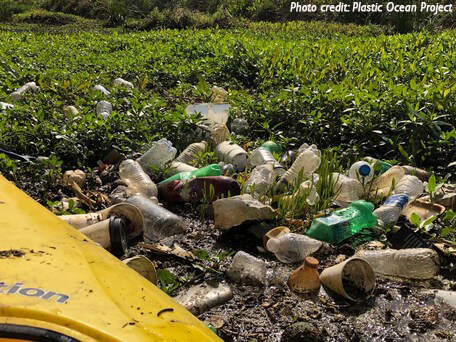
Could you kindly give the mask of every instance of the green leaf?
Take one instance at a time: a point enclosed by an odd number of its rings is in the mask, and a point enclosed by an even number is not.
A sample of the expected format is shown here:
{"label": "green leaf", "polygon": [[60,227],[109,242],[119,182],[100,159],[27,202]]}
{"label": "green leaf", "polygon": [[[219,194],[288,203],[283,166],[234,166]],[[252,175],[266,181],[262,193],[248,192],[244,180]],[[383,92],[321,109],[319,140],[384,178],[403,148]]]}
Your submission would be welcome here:
{"label": "green leaf", "polygon": [[436,178],[434,172],[430,177],[428,181],[428,192],[432,194],[435,191],[436,187]]}
{"label": "green leaf", "polygon": [[408,154],[400,144],[398,144],[398,147],[399,151],[404,158],[408,160],[409,160],[409,156]]}
{"label": "green leaf", "polygon": [[445,227],[441,230],[440,234],[440,238],[441,237],[443,238],[447,236],[454,231],[454,228],[450,227]]}
{"label": "green leaf", "polygon": [[198,258],[202,260],[209,261],[211,260],[210,256],[206,250],[202,249],[197,249],[193,251],[193,254],[198,257]]}
{"label": "green leaf", "polygon": [[414,226],[419,227],[420,225],[421,220],[419,216],[419,215],[414,212],[414,213],[411,214],[410,221]]}
{"label": "green leaf", "polygon": [[437,219],[437,216],[433,216],[427,219],[421,224],[423,227],[427,226],[433,222]]}

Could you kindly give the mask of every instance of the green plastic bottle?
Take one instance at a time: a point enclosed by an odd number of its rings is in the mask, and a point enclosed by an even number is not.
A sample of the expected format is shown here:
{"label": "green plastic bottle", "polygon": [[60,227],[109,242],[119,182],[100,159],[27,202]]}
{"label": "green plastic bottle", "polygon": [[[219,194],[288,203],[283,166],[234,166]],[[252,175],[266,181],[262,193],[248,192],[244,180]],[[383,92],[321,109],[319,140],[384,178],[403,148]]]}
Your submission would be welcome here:
{"label": "green plastic bottle", "polygon": [[352,203],[346,208],[334,211],[331,215],[324,217],[315,219],[312,223],[306,234],[306,235],[315,239],[333,244],[338,244],[359,232],[363,229],[373,227],[377,222],[377,217],[373,212],[375,206],[371,203],[363,200],[359,200]]}
{"label": "green plastic bottle", "polygon": [[272,153],[281,153],[281,149],[279,145],[272,141],[265,141],[267,142],[263,143],[261,147],[262,147]]}
{"label": "green plastic bottle", "polygon": [[160,184],[162,184],[170,182],[176,180],[188,180],[199,177],[217,176],[221,176],[222,175],[221,170],[218,164],[211,164],[207,166],[193,171],[183,172],[178,173],[170,177],[159,183]]}

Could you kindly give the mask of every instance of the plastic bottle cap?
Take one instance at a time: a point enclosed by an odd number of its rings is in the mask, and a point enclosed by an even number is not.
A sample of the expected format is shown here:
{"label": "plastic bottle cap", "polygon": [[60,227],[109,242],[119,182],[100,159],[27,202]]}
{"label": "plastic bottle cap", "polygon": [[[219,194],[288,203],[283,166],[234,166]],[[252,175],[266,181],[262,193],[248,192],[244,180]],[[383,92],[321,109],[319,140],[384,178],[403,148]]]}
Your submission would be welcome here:
{"label": "plastic bottle cap", "polygon": [[317,268],[319,264],[318,260],[316,258],[310,257],[306,257],[305,260],[305,265],[311,268]]}
{"label": "plastic bottle cap", "polygon": [[365,165],[365,164],[361,166],[360,166],[358,171],[361,176],[365,176],[364,177],[369,175],[371,171],[371,167],[369,165]]}

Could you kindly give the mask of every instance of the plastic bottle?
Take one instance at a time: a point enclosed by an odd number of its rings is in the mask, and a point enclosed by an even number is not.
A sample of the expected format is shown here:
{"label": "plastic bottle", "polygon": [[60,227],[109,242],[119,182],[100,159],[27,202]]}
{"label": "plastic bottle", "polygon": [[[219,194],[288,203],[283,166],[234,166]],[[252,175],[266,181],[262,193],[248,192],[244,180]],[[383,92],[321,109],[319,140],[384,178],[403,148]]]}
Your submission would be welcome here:
{"label": "plastic bottle", "polygon": [[106,101],[100,101],[97,103],[96,110],[97,114],[102,116],[105,119],[111,115],[112,111],[112,105],[110,102]]}
{"label": "plastic bottle", "polygon": [[438,274],[440,263],[439,256],[434,250],[425,248],[414,248],[410,249],[405,249],[395,250],[391,249],[383,250],[372,250],[374,251],[365,250],[356,254],[358,256],[366,260],[371,266],[375,273],[383,275],[403,278],[418,279],[429,279]]}
{"label": "plastic bottle", "polygon": [[224,141],[216,146],[215,150],[215,154],[220,160],[231,164],[235,167],[237,171],[242,171],[245,169],[247,162],[248,154],[243,148],[236,144],[232,143],[228,141]]}
{"label": "plastic bottle", "polygon": [[244,135],[248,132],[249,128],[249,126],[247,120],[242,118],[237,118],[233,120],[231,124],[231,129],[234,134],[240,135]]}
{"label": "plastic bottle", "polygon": [[378,218],[384,225],[388,225],[396,223],[409,200],[408,196],[404,194],[396,195],[389,196],[382,206],[381,206],[374,211]]}
{"label": "plastic bottle", "polygon": [[11,109],[15,108],[14,107],[14,105],[8,103],[0,102],[0,110]]}
{"label": "plastic bottle", "polygon": [[267,268],[265,262],[243,251],[238,251],[234,256],[230,267],[227,272],[228,277],[234,281],[240,283],[248,283],[256,285],[264,284],[266,278],[266,274]]}
{"label": "plastic bottle", "polygon": [[111,93],[104,87],[103,86],[98,84],[99,85],[95,85],[93,89],[94,91],[98,91],[102,93],[102,94],[106,96],[110,96]]}
{"label": "plastic bottle", "polygon": [[169,162],[174,159],[177,152],[177,150],[173,147],[171,142],[164,138],[157,141],[152,143],[152,144],[148,151],[146,152],[137,160],[146,171],[152,166],[161,169]]}
{"label": "plastic bottle", "polygon": [[224,88],[220,87],[214,85],[211,89],[211,102],[214,103],[223,103],[227,94],[228,94],[226,90]]}
{"label": "plastic bottle", "polygon": [[272,252],[281,262],[287,263],[302,262],[306,257],[319,250],[323,244],[322,242],[301,234],[289,233],[276,238],[270,238],[267,244],[267,250]]}
{"label": "plastic bottle", "polygon": [[291,290],[298,293],[307,293],[311,292],[318,291],[321,285],[318,270],[318,260],[312,257],[306,257],[303,265],[298,268],[291,273],[288,280],[288,284]]}
{"label": "plastic bottle", "polygon": [[212,176],[210,177],[201,177],[188,180],[175,180],[158,186],[159,195],[160,199],[165,201],[169,204],[172,204],[186,202],[199,203],[203,200],[206,204],[212,202],[220,198],[227,198],[232,196],[236,196],[240,194],[240,186],[233,178],[221,176]]}
{"label": "plastic bottle", "polygon": [[406,175],[413,175],[417,177],[422,181],[428,181],[428,180],[431,175],[431,173],[425,170],[415,167],[407,165],[405,165],[401,167],[404,169]]}
{"label": "plastic bottle", "polygon": [[196,170],[198,169],[192,166],[181,162],[173,161],[170,166],[170,168],[168,172],[166,174],[167,177],[170,177],[179,173],[184,172],[191,172]]}
{"label": "plastic bottle", "polygon": [[229,112],[230,106],[227,104],[205,103],[198,104],[192,104],[186,107],[186,112],[190,114],[196,114],[200,113],[204,119],[214,123],[225,124],[227,123],[229,116]]}
{"label": "plastic bottle", "polygon": [[387,171],[381,175],[372,182],[372,192],[377,192],[378,195],[386,197],[393,188],[393,183],[397,185],[403,176],[404,177],[405,173],[404,169],[400,166],[393,166]]}
{"label": "plastic bottle", "polygon": [[410,175],[405,175],[397,184],[394,190],[394,194],[404,194],[408,196],[410,200],[414,199],[421,195],[424,190],[424,186],[422,181],[418,177]]}
{"label": "plastic bottle", "polygon": [[377,222],[377,217],[373,212],[374,206],[372,203],[362,200],[351,203],[349,207],[332,212],[332,214],[328,216],[314,219],[306,234],[306,235],[318,240],[327,242],[333,244],[338,244],[359,232],[363,229],[373,227]]}
{"label": "plastic bottle", "polygon": [[236,172],[236,170],[232,164],[227,163],[223,162],[219,162],[218,164],[220,168],[223,175],[227,176],[231,176],[235,174]]}
{"label": "plastic bottle", "polygon": [[351,203],[360,199],[364,192],[364,189],[361,183],[357,180],[346,176],[339,173],[333,173],[334,189],[337,194],[335,198],[335,202],[339,205],[344,207]]}
{"label": "plastic bottle", "polygon": [[376,159],[372,157],[366,157],[363,159],[370,163],[373,167],[375,174],[380,175],[384,173],[389,170],[392,166],[392,165],[384,161]]}
{"label": "plastic bottle", "polygon": [[358,161],[353,164],[350,168],[348,173],[349,177],[355,179],[359,181],[363,184],[365,184],[371,181],[373,177],[374,173],[374,171],[370,164],[364,161]]}
{"label": "plastic bottle", "polygon": [[131,89],[135,88],[134,87],[134,85],[132,83],[121,78],[117,78],[113,81],[113,85],[119,87],[123,87]]}
{"label": "plastic bottle", "polygon": [[262,165],[268,163],[276,163],[276,161],[270,151],[262,147],[255,149],[250,155],[248,159],[248,163],[250,167],[254,167],[260,165]]}
{"label": "plastic bottle", "polygon": [[127,159],[122,162],[119,166],[119,173],[120,177],[128,186],[127,193],[128,191],[129,196],[140,194],[148,198],[156,197],[158,192],[155,184],[150,178],[144,171],[139,163],[131,159]]}
{"label": "plastic bottle", "polygon": [[281,147],[278,144],[273,141],[265,141],[261,146],[261,147],[266,149],[272,153],[276,153],[280,154],[282,150],[281,151]]}
{"label": "plastic bottle", "polygon": [[189,180],[193,178],[200,177],[217,176],[221,176],[221,172],[220,167],[216,164],[210,164],[208,166],[188,172],[181,172],[164,180],[158,184],[164,184],[174,180]]}
{"label": "plastic bottle", "polygon": [[180,162],[188,164],[191,164],[194,160],[196,156],[199,153],[205,152],[207,148],[208,145],[206,141],[202,141],[202,142],[190,144],[185,150],[181,152],[177,158],[175,160],[176,162]]}
{"label": "plastic bottle", "polygon": [[276,189],[280,190],[289,185],[293,185],[298,180],[298,176],[301,172],[304,178],[308,178],[317,170],[320,165],[321,161],[321,154],[314,144],[312,145],[302,151],[292,165],[288,171],[282,176],[277,185]]}
{"label": "plastic bottle", "polygon": [[28,82],[21,87],[16,90],[12,93],[11,92],[11,97],[14,102],[18,101],[28,92],[33,92],[35,93],[39,91],[39,87],[37,86],[35,82]]}
{"label": "plastic bottle", "polygon": [[134,205],[142,212],[144,219],[144,237],[146,241],[156,241],[171,236],[184,233],[186,231],[186,227],[180,217],[162,207],[157,205],[152,201],[145,197],[140,195],[136,195],[129,198],[126,202]]}
{"label": "plastic bottle", "polygon": [[245,184],[247,193],[251,193],[254,198],[258,198],[258,196],[266,193],[272,186],[275,179],[274,174],[274,163],[268,163],[263,165],[259,165],[254,168]]}

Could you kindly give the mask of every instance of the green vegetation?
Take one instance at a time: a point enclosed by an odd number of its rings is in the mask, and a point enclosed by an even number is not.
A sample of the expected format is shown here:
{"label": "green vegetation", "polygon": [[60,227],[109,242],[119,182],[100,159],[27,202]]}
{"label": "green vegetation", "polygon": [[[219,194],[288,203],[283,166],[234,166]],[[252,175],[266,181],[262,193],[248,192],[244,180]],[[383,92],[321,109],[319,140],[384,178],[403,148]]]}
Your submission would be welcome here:
{"label": "green vegetation", "polygon": [[[12,109],[4,110],[0,116],[0,147],[23,154],[49,156],[54,155],[59,169],[94,166],[113,147],[126,154],[143,151],[148,143],[161,137],[168,137],[181,149],[198,139],[193,133],[199,118],[186,115],[184,109],[188,103],[208,100],[207,88],[215,84],[230,90],[228,100],[232,107],[231,117],[244,116],[250,124],[248,140],[274,139],[286,149],[304,142],[315,143],[322,149],[331,148],[345,162],[366,155],[403,162],[432,169],[443,176],[456,151],[455,79],[456,41],[454,31],[444,31],[438,34],[424,33],[390,36],[383,35],[380,27],[295,22],[286,24],[256,23],[242,29],[218,30],[165,30],[126,34],[110,29],[107,35],[89,31],[72,34],[11,33],[9,25],[0,35],[0,101],[11,102],[10,93],[28,81],[36,81],[42,90],[37,95],[29,94]],[[105,121],[95,114],[96,102],[105,98],[91,89],[99,82],[112,91],[113,114]],[[110,87],[115,77],[121,77],[134,82],[135,90],[128,90]],[[81,112],[77,115],[63,114],[64,105],[75,105]],[[8,175],[15,169],[8,163]]]}

